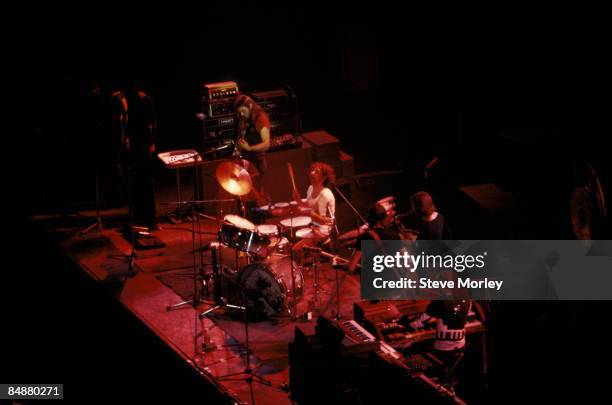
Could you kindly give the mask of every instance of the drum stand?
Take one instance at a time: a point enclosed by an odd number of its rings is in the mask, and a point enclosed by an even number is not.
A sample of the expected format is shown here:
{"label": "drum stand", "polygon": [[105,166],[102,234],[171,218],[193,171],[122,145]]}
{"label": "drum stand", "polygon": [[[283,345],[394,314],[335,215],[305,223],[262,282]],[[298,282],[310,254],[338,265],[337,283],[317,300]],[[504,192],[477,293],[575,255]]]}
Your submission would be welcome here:
{"label": "drum stand", "polygon": [[[195,206],[192,204],[192,213],[193,217],[198,219],[192,223],[192,246],[193,264],[192,262],[194,285],[194,294],[192,300],[185,300],[178,303],[167,306],[165,310],[170,311],[187,306],[192,306],[195,308],[201,303],[207,303],[205,304],[215,305],[214,302],[205,301],[201,299],[201,289],[197,287],[199,283],[204,281],[203,270],[204,264],[201,258],[199,267],[196,259],[197,253],[201,253],[205,250],[209,250],[202,243],[201,237],[202,234],[201,229],[200,216],[206,216],[195,211]],[[198,233],[200,240],[199,239],[200,248],[196,248],[196,232]],[[197,231],[196,228],[196,223],[197,221]],[[198,273],[198,267],[200,270]]]}
{"label": "drum stand", "polygon": [[[198,185],[200,181],[199,174],[197,169],[199,164],[198,159],[204,155],[212,152],[208,151],[195,154],[181,160],[193,158],[194,180],[194,194],[196,198],[196,201],[191,201],[191,215],[193,219],[197,218],[197,230],[199,237],[199,243],[200,247],[196,249],[196,221],[192,221],[192,243],[193,265],[194,291],[193,300],[187,300],[167,306],[166,310],[169,311],[189,305],[192,305],[195,309],[200,303],[204,303],[200,296],[201,294],[201,289],[198,289],[198,278],[200,278],[197,269],[198,269],[196,257],[197,252],[202,252],[202,237],[200,217],[202,216],[210,218],[203,214],[201,214],[195,210],[195,203],[214,202],[221,200],[199,200],[200,195]],[[202,259],[200,261],[200,274],[203,274],[203,266]],[[178,207],[184,202],[178,201]],[[214,305],[216,303],[206,302],[208,304]]]}
{"label": "drum stand", "polygon": [[[336,306],[334,318],[336,320],[342,319],[340,304],[340,285],[339,270],[342,266],[342,261],[346,262],[346,259],[344,259],[339,256],[325,252],[320,247],[305,247],[305,250],[315,253],[316,257],[318,258],[322,255],[330,258],[335,275],[335,284]],[[314,288],[314,295],[312,301],[317,302],[317,296],[319,292],[328,292],[323,290],[318,290],[318,276],[316,266],[314,275],[315,279]],[[336,222],[334,221],[332,231],[332,246],[336,246],[337,242],[337,235],[339,234]],[[316,265],[316,259],[315,261],[315,267]]]}
{"label": "drum stand", "polygon": [[291,268],[292,290],[291,321],[295,321],[298,319],[297,312],[296,282],[295,269],[294,255],[293,248],[294,244],[293,241],[295,238],[295,229],[293,225],[294,212],[292,208],[290,211],[290,239],[289,244],[290,258]]}
{"label": "drum stand", "polygon": [[315,253],[313,263],[312,265],[314,282],[313,285],[313,294],[312,298],[310,302],[312,306],[312,309],[316,311],[320,311],[319,300],[319,294],[325,294],[329,292],[324,289],[319,287],[319,265],[320,257],[318,253]]}
{"label": "drum stand", "polygon": [[[292,208],[289,212],[290,224],[290,230],[288,247],[291,266],[291,280],[292,296],[291,303],[288,309],[290,314],[288,319],[292,322],[304,319],[297,316],[297,305],[296,282],[296,263],[295,265],[293,246],[294,248],[295,231],[293,225],[293,220],[294,212]],[[287,314],[278,314],[273,317],[274,324],[279,324],[280,320],[287,320]],[[282,239],[282,233],[279,227],[279,239]]]}

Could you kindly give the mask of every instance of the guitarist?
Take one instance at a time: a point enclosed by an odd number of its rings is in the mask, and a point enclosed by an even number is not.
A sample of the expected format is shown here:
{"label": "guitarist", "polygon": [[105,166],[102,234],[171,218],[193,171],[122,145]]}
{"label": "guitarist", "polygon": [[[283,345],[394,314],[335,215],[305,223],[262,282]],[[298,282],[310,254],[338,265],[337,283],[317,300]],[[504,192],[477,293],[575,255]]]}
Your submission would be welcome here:
{"label": "guitarist", "polygon": [[237,97],[234,104],[235,111],[238,117],[239,123],[239,137],[237,145],[241,152],[242,157],[252,163],[257,169],[259,174],[258,179],[254,181],[254,192],[259,204],[264,204],[267,202],[263,188],[263,178],[267,169],[267,162],[265,152],[270,148],[270,122],[268,114],[248,96],[242,94]]}

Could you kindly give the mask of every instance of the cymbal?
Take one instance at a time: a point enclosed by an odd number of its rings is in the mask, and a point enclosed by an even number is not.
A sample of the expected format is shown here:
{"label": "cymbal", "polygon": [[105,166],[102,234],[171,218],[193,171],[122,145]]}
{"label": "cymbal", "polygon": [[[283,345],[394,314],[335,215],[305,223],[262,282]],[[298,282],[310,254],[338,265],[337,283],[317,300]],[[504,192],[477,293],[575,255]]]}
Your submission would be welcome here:
{"label": "cymbal", "polygon": [[233,161],[226,161],[219,164],[216,169],[216,177],[220,185],[229,193],[236,196],[243,196],[249,194],[252,189],[252,183],[251,176],[247,170],[239,164]]}

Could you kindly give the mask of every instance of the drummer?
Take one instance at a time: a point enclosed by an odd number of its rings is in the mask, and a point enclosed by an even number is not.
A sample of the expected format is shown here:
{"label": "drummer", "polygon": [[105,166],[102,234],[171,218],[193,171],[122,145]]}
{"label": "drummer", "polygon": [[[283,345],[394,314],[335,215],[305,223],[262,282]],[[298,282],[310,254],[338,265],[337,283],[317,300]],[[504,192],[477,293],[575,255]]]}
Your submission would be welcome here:
{"label": "drummer", "polygon": [[[334,221],[335,215],[335,198],[331,190],[335,183],[336,176],[333,168],[328,164],[320,162],[314,162],[310,167],[309,175],[310,185],[307,190],[306,195],[306,200],[304,203],[296,189],[293,198],[302,206],[309,208],[314,225],[321,229],[328,229],[322,234],[328,234]],[[327,237],[320,240],[312,239],[303,239],[296,243],[293,248],[295,257],[299,263],[303,261],[303,248],[305,245],[320,244],[326,243]]]}
{"label": "drummer", "polygon": [[320,225],[329,225],[333,223],[335,215],[335,198],[331,190],[335,183],[336,177],[334,169],[328,164],[321,162],[314,162],[310,167],[309,176],[310,184],[306,193],[306,200],[304,203],[296,189],[293,198],[301,205],[310,208],[310,214],[314,221]]}

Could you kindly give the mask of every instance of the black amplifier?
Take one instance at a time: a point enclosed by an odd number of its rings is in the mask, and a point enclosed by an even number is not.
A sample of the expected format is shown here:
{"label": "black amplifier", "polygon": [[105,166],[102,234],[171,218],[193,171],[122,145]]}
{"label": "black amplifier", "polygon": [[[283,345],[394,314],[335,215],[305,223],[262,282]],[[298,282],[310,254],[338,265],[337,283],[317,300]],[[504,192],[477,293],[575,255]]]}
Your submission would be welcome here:
{"label": "black amplifier", "polygon": [[271,119],[276,119],[296,115],[297,109],[295,98],[286,89],[277,89],[275,90],[256,92],[252,93],[253,100],[258,104],[269,114]]}
{"label": "black amplifier", "polygon": [[234,139],[237,137],[238,125],[237,117],[233,114],[228,116],[212,118],[207,118],[203,120],[203,126],[204,140],[217,139]]}
{"label": "black amplifier", "polygon": [[[234,82],[223,82],[204,85],[205,93],[202,99],[202,112],[205,117],[203,124],[204,133],[203,140],[218,139],[226,137],[234,139],[237,135],[237,117],[234,111],[234,103],[238,93],[238,85]],[[269,115],[271,127],[270,132],[272,138],[289,134],[300,136],[299,118],[296,99],[292,92],[282,88],[273,90],[249,93],[254,101]]]}
{"label": "black amplifier", "polygon": [[218,100],[210,101],[203,99],[202,111],[210,118],[215,118],[222,117],[231,116],[235,115],[234,108],[234,98],[230,99],[222,99]]}
{"label": "black amplifier", "polygon": [[205,93],[202,99],[202,112],[209,118],[226,117],[224,116],[234,115],[234,101],[238,94],[238,86],[236,82],[221,82],[217,83],[204,84]]}

